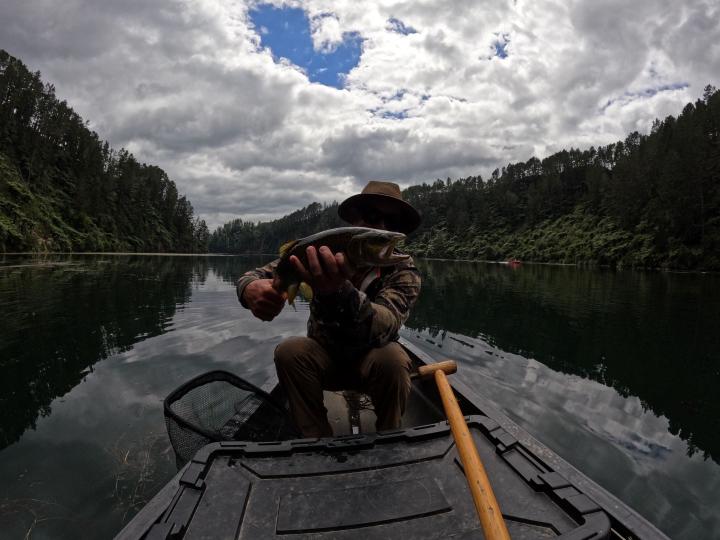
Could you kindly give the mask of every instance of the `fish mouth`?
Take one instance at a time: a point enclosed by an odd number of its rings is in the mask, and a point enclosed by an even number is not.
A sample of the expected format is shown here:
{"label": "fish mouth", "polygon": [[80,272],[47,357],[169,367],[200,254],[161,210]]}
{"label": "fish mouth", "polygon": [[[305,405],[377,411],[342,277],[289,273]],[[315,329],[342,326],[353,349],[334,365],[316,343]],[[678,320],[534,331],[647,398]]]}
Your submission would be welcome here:
{"label": "fish mouth", "polygon": [[384,247],[379,251],[378,256],[380,260],[386,261],[391,259],[393,255],[393,252],[397,243],[397,240],[392,240],[389,244]]}
{"label": "fish mouth", "polygon": [[398,242],[405,239],[405,234],[380,230],[358,235],[352,239],[348,247],[348,254],[352,263],[356,266],[378,266],[382,267],[391,266],[408,259],[409,255],[395,253],[395,248]]}
{"label": "fish mouth", "polygon": [[404,236],[391,239],[388,244],[381,248],[377,254],[377,264],[392,265],[407,259],[409,256],[405,254],[394,253],[396,245],[399,242],[404,238]]}

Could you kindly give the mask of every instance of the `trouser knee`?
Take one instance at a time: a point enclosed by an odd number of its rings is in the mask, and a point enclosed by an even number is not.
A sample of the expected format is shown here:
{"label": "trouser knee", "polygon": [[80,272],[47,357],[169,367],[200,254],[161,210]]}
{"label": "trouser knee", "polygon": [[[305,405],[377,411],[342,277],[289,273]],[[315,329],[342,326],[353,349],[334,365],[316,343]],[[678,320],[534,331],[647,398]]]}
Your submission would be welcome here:
{"label": "trouser knee", "polygon": [[274,359],[277,371],[279,375],[283,373],[291,375],[299,373],[308,373],[321,374],[330,367],[330,359],[327,353],[320,344],[311,338],[294,336],[283,340],[275,349]]}
{"label": "trouser knee", "polygon": [[410,370],[411,362],[406,352],[396,343],[391,343],[383,347],[374,349],[368,354],[363,375],[366,378],[377,380],[381,380],[386,383],[393,383],[403,386],[410,386]]}
{"label": "trouser knee", "polygon": [[292,371],[298,368],[305,358],[310,354],[311,345],[309,338],[293,336],[284,340],[276,347],[274,354],[274,360],[277,370],[285,372]]}

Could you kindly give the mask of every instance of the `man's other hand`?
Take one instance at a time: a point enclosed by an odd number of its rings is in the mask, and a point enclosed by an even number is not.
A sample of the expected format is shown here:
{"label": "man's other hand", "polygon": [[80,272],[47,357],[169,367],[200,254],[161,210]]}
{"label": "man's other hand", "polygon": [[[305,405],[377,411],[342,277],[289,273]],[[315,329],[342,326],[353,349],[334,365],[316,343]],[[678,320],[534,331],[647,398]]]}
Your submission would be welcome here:
{"label": "man's other hand", "polygon": [[283,308],[285,301],[285,295],[280,293],[274,288],[272,279],[258,279],[249,283],[243,291],[243,299],[255,317],[265,321],[270,321],[276,317]]}

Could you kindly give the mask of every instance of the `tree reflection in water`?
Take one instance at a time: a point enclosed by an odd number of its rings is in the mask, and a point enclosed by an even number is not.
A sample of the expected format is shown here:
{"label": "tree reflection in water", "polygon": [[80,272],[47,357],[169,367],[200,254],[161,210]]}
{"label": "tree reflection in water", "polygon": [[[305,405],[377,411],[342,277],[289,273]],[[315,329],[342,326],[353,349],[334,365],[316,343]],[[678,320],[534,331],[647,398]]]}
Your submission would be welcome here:
{"label": "tree reflection in water", "polygon": [[[32,525],[35,534],[56,538],[109,538],[176,472],[162,422],[162,397],[188,378],[211,369],[228,369],[259,384],[273,372],[272,350],[282,337],[304,333],[307,305],[285,310],[271,325],[257,320],[237,304],[232,285],[241,273],[270,259],[245,257],[85,256],[38,257],[25,263],[43,262],[44,266],[21,266],[22,259],[0,256],[0,385],[0,530],[10,537],[23,537]],[[514,405],[520,419],[540,420],[541,439],[565,446],[567,459],[584,461],[582,470],[594,478],[611,477],[613,490],[676,538],[695,538],[698,530],[713,530],[719,512],[705,504],[720,478],[716,463],[682,455],[699,450],[716,460],[720,454],[720,405],[717,398],[720,338],[714,327],[720,319],[720,280],[718,276],[631,272],[525,265],[515,269],[499,265],[443,261],[417,261],[424,278],[423,292],[406,327],[456,352],[469,351],[463,360],[479,362],[464,372],[480,391],[486,373],[499,381],[494,397]],[[625,423],[631,415],[621,408],[640,402],[660,418],[649,419],[668,445],[643,447],[657,432],[631,440],[636,426],[648,426],[641,417],[635,425]],[[598,397],[616,396],[615,388],[624,397],[607,404],[584,395],[590,389]],[[494,347],[495,356],[483,357],[480,350]],[[604,451],[603,459],[593,460],[595,451]],[[526,382],[521,394],[512,384]]]}
{"label": "tree reflection in water", "polygon": [[499,349],[535,359],[558,371],[584,376],[613,387],[623,396],[634,395],[656,414],[669,418],[670,431],[687,441],[689,456],[699,450],[716,461],[720,458],[720,401],[715,397],[720,381],[720,334],[716,331],[720,317],[720,277],[711,275],[609,270],[525,264],[516,269],[505,265],[450,261],[422,260],[417,262],[424,278],[422,296],[405,326],[426,331],[442,340],[446,332],[481,338]]}
{"label": "tree reflection in water", "polygon": [[28,428],[35,428],[37,417],[51,414],[50,404],[56,398],[64,395],[81,382],[93,369],[94,364],[110,355],[128,350],[139,340],[158,335],[166,331],[179,305],[186,303],[190,299],[192,277],[207,270],[199,268],[192,259],[163,257],[118,256],[90,257],[75,256],[58,266],[29,266],[0,270],[0,302],[3,307],[0,336],[0,365],[3,375],[0,379],[0,449],[16,442]]}

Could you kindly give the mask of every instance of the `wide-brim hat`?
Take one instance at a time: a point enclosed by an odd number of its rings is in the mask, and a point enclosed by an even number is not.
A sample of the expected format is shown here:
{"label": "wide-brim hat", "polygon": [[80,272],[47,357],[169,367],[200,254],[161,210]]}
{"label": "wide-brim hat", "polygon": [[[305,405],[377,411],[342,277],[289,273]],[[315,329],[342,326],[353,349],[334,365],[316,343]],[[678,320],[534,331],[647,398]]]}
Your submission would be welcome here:
{"label": "wide-brim hat", "polygon": [[416,229],[420,224],[422,215],[410,204],[403,200],[399,186],[395,183],[380,181],[370,181],[363,189],[361,193],[350,197],[342,202],[338,208],[338,216],[346,221],[351,223],[359,219],[362,215],[362,210],[369,207],[374,208],[382,212],[394,215],[397,232],[408,234]]}

